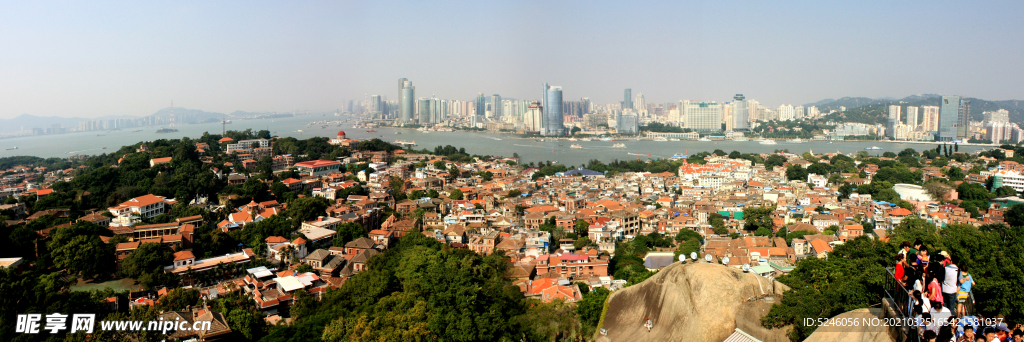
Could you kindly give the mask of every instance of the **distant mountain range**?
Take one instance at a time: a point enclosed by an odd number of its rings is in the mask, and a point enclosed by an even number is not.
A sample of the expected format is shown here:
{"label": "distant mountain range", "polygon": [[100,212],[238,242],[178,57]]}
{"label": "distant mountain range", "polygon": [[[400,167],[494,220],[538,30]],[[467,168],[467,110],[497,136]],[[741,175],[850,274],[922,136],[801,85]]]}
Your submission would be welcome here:
{"label": "distant mountain range", "polygon": [[[840,110],[840,107],[847,107],[842,116],[834,115],[832,119],[845,122],[859,122],[872,124],[885,122],[887,117],[889,105],[914,106],[923,106],[927,105],[940,106],[941,95],[935,94],[919,94],[905,97],[901,99],[883,98],[846,97],[838,99],[828,99],[805,105],[806,106],[816,106],[824,112],[831,110]],[[992,101],[968,97],[966,99],[971,101],[971,120],[978,121],[983,120],[983,112],[1004,109],[1008,111],[1011,122],[1024,123],[1024,100],[1012,100]]]}

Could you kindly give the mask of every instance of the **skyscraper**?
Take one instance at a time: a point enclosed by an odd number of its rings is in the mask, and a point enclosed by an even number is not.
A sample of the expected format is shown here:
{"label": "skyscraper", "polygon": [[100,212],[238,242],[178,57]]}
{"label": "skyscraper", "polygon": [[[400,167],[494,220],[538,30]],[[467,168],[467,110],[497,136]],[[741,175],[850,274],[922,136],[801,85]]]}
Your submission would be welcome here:
{"label": "skyscraper", "polygon": [[401,89],[399,100],[399,106],[400,122],[412,122],[414,118],[415,108],[415,89],[411,82],[404,78],[400,79]]}
{"label": "skyscraper", "polygon": [[475,115],[478,121],[482,121],[483,117],[486,112],[486,107],[484,95],[482,93],[478,93],[478,96],[476,100],[476,111]]}
{"label": "skyscraper", "polygon": [[912,131],[918,131],[918,124],[919,120],[918,119],[919,107],[913,106],[908,106],[906,112],[906,123]]}
{"label": "skyscraper", "polygon": [[564,135],[564,131],[562,109],[562,88],[559,86],[549,86],[544,82],[544,104],[543,108],[544,112],[544,122],[543,135],[556,136]]}
{"label": "skyscraper", "polygon": [[746,100],[743,94],[737,94],[733,97],[734,101],[732,104],[733,108],[733,129],[738,131],[741,130],[749,130],[749,113]]}
{"label": "skyscraper", "polygon": [[966,140],[968,137],[970,125],[969,124],[970,114],[970,110],[971,100],[962,99],[958,114],[957,127],[957,140]]}
{"label": "skyscraper", "polygon": [[627,112],[617,117],[616,125],[616,129],[618,134],[623,134],[634,135],[638,134],[639,122],[638,115],[632,112]]}
{"label": "skyscraper", "polygon": [[922,114],[922,131],[932,132],[933,134],[937,134],[938,130],[938,126],[939,118],[940,107],[936,106],[921,106]]}
{"label": "skyscraper", "polygon": [[901,107],[898,105],[890,105],[888,109],[888,117],[886,129],[886,136],[892,138],[896,138],[896,131],[897,127],[900,123],[901,113]]}
{"label": "skyscraper", "polygon": [[503,113],[502,102],[500,94],[492,94],[492,105],[493,117],[498,118],[502,117]]}
{"label": "skyscraper", "polygon": [[647,109],[646,104],[645,98],[642,93],[638,93],[636,97],[636,101],[634,102],[635,108],[638,113]]}
{"label": "skyscraper", "polygon": [[961,106],[961,96],[943,96],[941,100],[941,105],[939,114],[938,129],[938,141],[952,141],[956,139],[957,135],[956,125],[959,118]]}
{"label": "skyscraper", "polygon": [[430,99],[425,97],[420,97],[418,104],[418,111],[419,123],[422,124],[431,123],[431,103]]}
{"label": "skyscraper", "polygon": [[622,109],[633,109],[633,104],[632,100],[631,89],[627,87],[624,91],[624,99],[622,105]]}

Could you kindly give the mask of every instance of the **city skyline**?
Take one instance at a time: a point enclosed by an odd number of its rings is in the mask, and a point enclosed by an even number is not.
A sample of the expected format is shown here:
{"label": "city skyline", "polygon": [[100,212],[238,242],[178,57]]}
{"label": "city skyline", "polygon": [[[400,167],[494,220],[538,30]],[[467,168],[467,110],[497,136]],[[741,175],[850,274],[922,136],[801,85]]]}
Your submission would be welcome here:
{"label": "city skyline", "polygon": [[[0,57],[0,119],[21,115],[83,117],[147,115],[173,101],[183,107],[219,112],[254,111],[331,110],[342,106],[342,100],[377,94],[395,102],[394,81],[402,76],[415,81],[423,93],[445,98],[471,99],[473,93],[500,94],[505,98],[536,99],[535,84],[545,81],[564,86],[566,99],[588,97],[597,103],[622,102],[624,87],[645,95],[647,103],[670,103],[683,99],[725,101],[738,92],[773,107],[781,103],[803,104],[840,96],[893,97],[922,93],[959,94],[994,100],[1022,98],[1013,80],[1024,78],[1024,50],[1009,43],[1024,38],[1024,31],[1012,14],[1024,12],[1024,4],[1012,2],[938,4],[922,2],[912,3],[826,4],[807,2],[774,4],[664,3],[627,4],[522,2],[513,4],[471,3],[432,4],[402,3],[291,4],[278,6],[247,6],[237,3],[120,4],[108,3],[59,7],[44,3],[14,3],[0,11],[0,41],[10,52]],[[621,25],[621,13],[635,13],[639,7],[645,20]],[[493,20],[493,13],[504,13],[517,20]],[[939,49],[952,40],[961,45],[960,49]],[[528,46],[549,46],[537,53]],[[388,17],[407,18],[396,22],[381,19]],[[468,51],[490,51],[482,56]],[[429,37],[446,37],[442,43]]]}

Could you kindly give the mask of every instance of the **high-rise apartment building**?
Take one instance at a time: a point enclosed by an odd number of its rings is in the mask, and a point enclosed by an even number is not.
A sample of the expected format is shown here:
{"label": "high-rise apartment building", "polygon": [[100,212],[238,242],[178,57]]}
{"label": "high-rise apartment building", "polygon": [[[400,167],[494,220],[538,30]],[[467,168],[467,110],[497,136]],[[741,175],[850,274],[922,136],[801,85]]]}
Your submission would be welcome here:
{"label": "high-rise apartment building", "polygon": [[715,102],[692,102],[688,100],[684,100],[683,105],[685,121],[685,127],[695,131],[710,132],[716,132],[721,131],[722,113],[722,105]]}
{"label": "high-rise apartment building", "polygon": [[906,123],[912,131],[918,131],[919,122],[918,118],[919,112],[919,107],[913,106],[908,106],[906,109]]}
{"label": "high-rise apartment building", "polygon": [[794,119],[799,120],[801,120],[805,118],[805,107],[801,105],[799,105],[794,107]]}
{"label": "high-rise apartment building", "polygon": [[886,136],[893,138],[897,138],[897,126],[902,123],[900,122],[901,114],[901,106],[897,105],[890,105],[888,108],[888,115],[886,129]]}
{"label": "high-rise apartment building", "polygon": [[634,108],[638,113],[646,111],[647,107],[646,103],[645,98],[642,93],[638,93],[638,94],[634,103],[633,102]]}
{"label": "high-rise apartment building", "polygon": [[1009,123],[1009,114],[1007,110],[1003,109],[1000,109],[996,111],[987,111],[983,112],[984,122],[987,123],[995,122],[1000,123]]}
{"label": "high-rise apartment building", "polygon": [[777,111],[778,113],[778,121],[785,121],[789,120],[790,121],[795,119],[795,110],[793,106],[785,104],[779,106]]}
{"label": "high-rise apartment building", "polygon": [[528,131],[534,132],[538,132],[542,131],[544,123],[543,109],[539,102],[533,101],[529,106],[524,116],[524,129]]}
{"label": "high-rise apartment building", "polygon": [[942,96],[938,123],[938,141],[952,141],[956,139],[957,135],[956,125],[960,115],[961,105],[961,96]]}
{"label": "high-rise apartment building", "polygon": [[940,107],[936,106],[921,106],[922,118],[922,130],[924,131],[936,133],[936,135],[939,130],[939,117]]}
{"label": "high-rise apartment building", "polygon": [[807,117],[812,118],[817,118],[821,113],[819,109],[815,106],[811,106],[807,108]]}
{"label": "high-rise apartment building", "polygon": [[544,120],[543,135],[554,136],[559,136],[564,135],[564,131],[562,109],[562,87],[558,86],[550,86],[544,82],[544,90],[543,94],[544,102],[543,108],[544,112]]}
{"label": "high-rise apartment building", "polygon": [[732,108],[733,106],[733,130],[749,130],[750,115],[749,114],[747,103],[743,94],[736,94],[733,99]]}
{"label": "high-rise apartment building", "polygon": [[624,99],[622,105],[622,109],[633,109],[632,97],[630,88],[626,88],[624,91]]}

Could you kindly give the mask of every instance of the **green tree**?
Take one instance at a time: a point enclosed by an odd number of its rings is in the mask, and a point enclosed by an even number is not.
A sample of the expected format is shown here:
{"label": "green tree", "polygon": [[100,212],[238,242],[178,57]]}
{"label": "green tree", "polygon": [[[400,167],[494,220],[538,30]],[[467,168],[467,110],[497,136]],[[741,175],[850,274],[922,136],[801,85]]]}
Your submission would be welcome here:
{"label": "green tree", "polygon": [[194,289],[189,289],[177,288],[170,291],[158,300],[157,306],[160,310],[169,311],[182,311],[189,307],[197,305],[200,300],[200,294],[198,290]]}
{"label": "green tree", "polygon": [[772,219],[772,214],[776,207],[745,207],[743,210],[744,218],[745,222],[744,229],[748,231],[756,231],[761,228],[764,228],[772,231],[774,227],[774,223]]}
{"label": "green tree", "polygon": [[590,224],[585,220],[579,219],[575,221],[574,229],[574,233],[578,236],[588,236],[589,232],[589,228]]}
{"label": "green tree", "polygon": [[463,200],[463,194],[461,190],[457,189],[452,189],[449,194],[449,198],[453,200]]}
{"label": "green tree", "polygon": [[993,192],[995,196],[995,197],[1016,196],[1017,194],[1016,190],[1009,186],[1003,186],[998,188]]}

